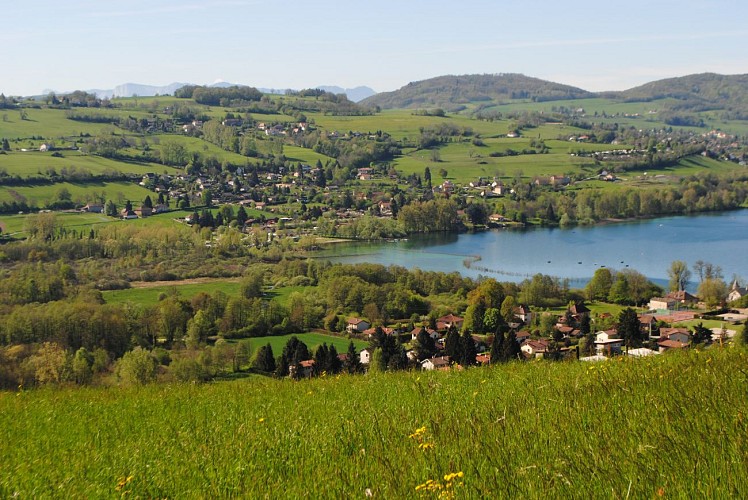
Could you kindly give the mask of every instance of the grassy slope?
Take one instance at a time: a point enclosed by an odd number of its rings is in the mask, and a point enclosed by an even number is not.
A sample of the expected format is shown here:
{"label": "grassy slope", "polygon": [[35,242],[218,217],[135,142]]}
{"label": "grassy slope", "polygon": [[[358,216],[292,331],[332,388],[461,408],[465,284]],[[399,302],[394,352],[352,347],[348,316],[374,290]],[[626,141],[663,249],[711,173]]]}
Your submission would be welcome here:
{"label": "grassy slope", "polygon": [[[144,388],[66,389],[0,394],[0,495],[28,497],[111,497],[126,493],[136,497],[363,497],[369,487],[376,499],[417,497],[415,488],[430,479],[443,483],[445,473],[464,472],[464,484],[456,486],[456,498],[513,497],[622,497],[739,498],[748,495],[748,419],[746,414],[744,366],[748,360],[746,351],[713,349],[704,353],[682,353],[641,360],[622,360],[593,365],[582,363],[531,363],[455,372],[372,375],[321,379],[298,383],[259,378],[205,385],[156,385]],[[410,435],[424,425],[421,441],[434,446],[424,451]]]}
{"label": "grassy slope", "polygon": [[269,344],[271,345],[274,355],[277,356],[281,354],[289,339],[294,336],[305,343],[311,352],[315,351],[317,347],[325,343],[329,345],[334,345],[339,354],[346,353],[350,342],[353,341],[358,350],[362,349],[368,346],[368,342],[352,339],[312,332],[313,333],[301,333],[278,336],[255,337],[248,339],[251,351],[254,352],[262,346]]}

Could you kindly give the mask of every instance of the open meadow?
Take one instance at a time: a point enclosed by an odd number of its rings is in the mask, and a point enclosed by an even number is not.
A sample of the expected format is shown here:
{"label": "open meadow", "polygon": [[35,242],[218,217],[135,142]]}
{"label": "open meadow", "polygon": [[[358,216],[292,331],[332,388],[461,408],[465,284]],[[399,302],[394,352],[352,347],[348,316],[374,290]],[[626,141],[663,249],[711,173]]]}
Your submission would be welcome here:
{"label": "open meadow", "polygon": [[4,497],[171,497],[374,498],[603,497],[744,498],[748,493],[748,419],[745,398],[745,350],[714,348],[634,360],[623,358],[596,364],[533,362],[446,372],[396,373],[330,377],[298,382],[256,377],[204,385],[165,384],[136,387],[63,388],[0,393],[0,494]]}

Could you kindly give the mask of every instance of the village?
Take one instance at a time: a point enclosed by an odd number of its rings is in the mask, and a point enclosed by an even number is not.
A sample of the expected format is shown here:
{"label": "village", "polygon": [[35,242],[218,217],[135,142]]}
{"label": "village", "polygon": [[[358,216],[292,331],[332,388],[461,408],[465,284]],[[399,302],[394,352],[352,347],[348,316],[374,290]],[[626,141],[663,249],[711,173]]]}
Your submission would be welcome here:
{"label": "village", "polygon": [[[373,326],[371,322],[359,317],[349,317],[344,331],[351,337],[366,340],[377,346],[382,342],[374,340],[378,337],[393,337],[404,344],[409,368],[423,370],[450,370],[492,364],[492,356],[504,355],[503,361],[507,361],[506,352],[512,353],[515,360],[576,360],[584,362],[601,362],[620,356],[637,358],[658,355],[677,350],[726,346],[737,333],[735,324],[744,323],[748,318],[748,309],[725,310],[712,318],[721,320],[723,327],[705,328],[699,323],[692,328],[672,325],[701,318],[704,314],[698,298],[685,291],[679,291],[651,299],[646,313],[635,313],[631,308],[625,309],[617,319],[607,312],[592,316],[592,311],[582,303],[571,303],[563,315],[554,316],[556,321],[550,338],[530,332],[538,322],[540,313],[535,313],[525,304],[513,308],[513,321],[507,323],[493,335],[475,335],[464,329],[465,318],[450,313],[408,330],[400,327]],[[319,376],[318,359],[305,359],[289,366],[289,376],[295,378]],[[463,344],[456,349],[464,349],[464,339],[470,339],[473,353],[468,359],[448,345],[450,335],[457,336],[460,331]],[[370,369],[376,347],[367,347],[357,352],[359,363],[363,370]],[[748,290],[734,282],[727,300],[736,301],[748,295]],[[339,366],[350,365],[350,352],[338,355]],[[593,323],[604,325],[604,329],[595,330]],[[494,342],[501,343],[501,352],[493,346]]]}

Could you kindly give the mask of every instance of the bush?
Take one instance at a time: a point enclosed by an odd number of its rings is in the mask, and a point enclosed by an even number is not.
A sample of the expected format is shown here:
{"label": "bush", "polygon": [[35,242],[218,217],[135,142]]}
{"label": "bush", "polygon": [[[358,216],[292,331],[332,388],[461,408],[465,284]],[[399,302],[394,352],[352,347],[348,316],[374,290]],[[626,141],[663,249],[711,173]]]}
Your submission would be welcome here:
{"label": "bush", "polygon": [[121,382],[127,385],[143,385],[155,380],[157,372],[157,360],[150,352],[140,347],[136,347],[135,349],[125,354],[119,362],[117,366],[117,375]]}

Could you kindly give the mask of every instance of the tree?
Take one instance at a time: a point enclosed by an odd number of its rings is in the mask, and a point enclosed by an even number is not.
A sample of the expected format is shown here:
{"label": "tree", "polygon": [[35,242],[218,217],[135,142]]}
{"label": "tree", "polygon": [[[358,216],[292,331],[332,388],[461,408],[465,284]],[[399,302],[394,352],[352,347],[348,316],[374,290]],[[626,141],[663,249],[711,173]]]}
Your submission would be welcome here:
{"label": "tree", "polygon": [[494,336],[493,340],[491,344],[490,357],[490,363],[493,364],[505,361],[505,355],[504,342],[505,340],[503,332],[497,331]]}
{"label": "tree", "polygon": [[346,359],[343,367],[349,374],[353,374],[361,372],[362,368],[360,361],[360,357],[355,346],[352,340],[349,344],[347,351]]}
{"label": "tree", "polygon": [[669,279],[669,291],[681,291],[685,289],[691,276],[691,272],[688,268],[687,264],[683,261],[677,260],[672,262],[670,267],[667,272]]}
{"label": "tree", "polygon": [[45,342],[31,359],[31,364],[34,368],[34,375],[37,381],[42,384],[49,383],[58,383],[69,380],[70,366],[70,362],[69,355],[62,346],[56,343],[49,342]]}
{"label": "tree", "polygon": [[276,369],[276,363],[274,358],[271,344],[267,343],[266,345],[259,348],[252,365],[252,367],[256,370],[267,373],[273,373]]}
{"label": "tree", "polygon": [[484,316],[483,322],[484,328],[486,332],[495,332],[500,330],[503,332],[506,328],[506,323],[499,309],[495,308],[490,308],[485,311]]}
{"label": "tree", "polygon": [[746,321],[743,326],[740,330],[736,332],[735,336],[733,338],[733,344],[742,347],[748,346],[748,321]]}
{"label": "tree", "polygon": [[448,330],[445,339],[445,354],[450,357],[451,361],[459,361],[461,353],[460,336],[455,326],[451,325]]}
{"label": "tree", "polygon": [[642,336],[639,319],[635,310],[631,308],[626,308],[619,313],[617,330],[620,338],[624,340],[625,345],[630,348],[635,347],[641,347],[642,343]]}
{"label": "tree", "polygon": [[514,311],[516,307],[516,302],[514,296],[508,295],[503,301],[500,309],[501,315],[506,323],[511,323],[515,321],[515,315]]}
{"label": "tree", "polygon": [[429,167],[427,166],[424,171],[424,181],[429,189],[431,189],[432,185],[431,180],[431,172]]}
{"label": "tree", "polygon": [[503,358],[504,361],[508,361],[520,359],[520,352],[521,354],[520,346],[517,340],[516,334],[514,330],[510,330],[507,334],[504,340],[503,347],[504,351]]}
{"label": "tree", "polygon": [[728,288],[725,282],[721,278],[711,277],[705,277],[699,285],[697,293],[700,299],[705,302],[708,308],[713,308],[721,306],[725,303],[728,293]]}
{"label": "tree", "polygon": [[241,229],[245,224],[248,219],[248,215],[243,205],[240,205],[240,206],[237,212],[236,218],[238,227]]}
{"label": "tree", "polygon": [[143,385],[155,380],[157,369],[157,362],[154,356],[148,351],[140,347],[136,347],[135,349],[126,353],[120,360],[117,366],[117,374],[122,383],[129,385]]}
{"label": "tree", "polygon": [[608,293],[608,301],[618,304],[630,304],[632,301],[629,292],[628,280],[625,274],[618,273],[615,280]]}
{"label": "tree", "polygon": [[585,288],[585,292],[587,296],[588,300],[599,300],[603,301],[607,299],[613,280],[611,271],[607,268],[598,268],[595,272],[592,278]]}
{"label": "tree", "polygon": [[106,215],[111,217],[115,217],[118,215],[117,210],[117,208],[115,204],[112,200],[109,200],[106,205],[105,209],[105,213]]}
{"label": "tree", "polygon": [[582,315],[580,322],[580,331],[581,335],[586,335],[590,333],[591,333],[591,322],[590,317],[588,313],[586,313]]}
{"label": "tree", "polygon": [[704,325],[700,322],[693,328],[692,339],[693,344],[707,344],[711,342],[712,334],[711,330],[703,326]]}
{"label": "tree", "polygon": [[143,202],[143,206],[147,208],[153,208],[153,204],[150,195],[147,195],[144,200]]}
{"label": "tree", "polygon": [[75,382],[82,385],[87,384],[90,382],[93,376],[93,372],[94,356],[84,347],[82,347],[75,353],[72,364],[72,372]]}
{"label": "tree", "polygon": [[421,328],[416,337],[413,347],[416,357],[419,362],[429,358],[433,357],[436,352],[436,345],[434,339],[429,334],[425,328]]}
{"label": "tree", "polygon": [[475,365],[477,352],[474,339],[468,330],[465,330],[460,338],[461,352],[461,357],[459,362],[462,366],[466,367]]}

